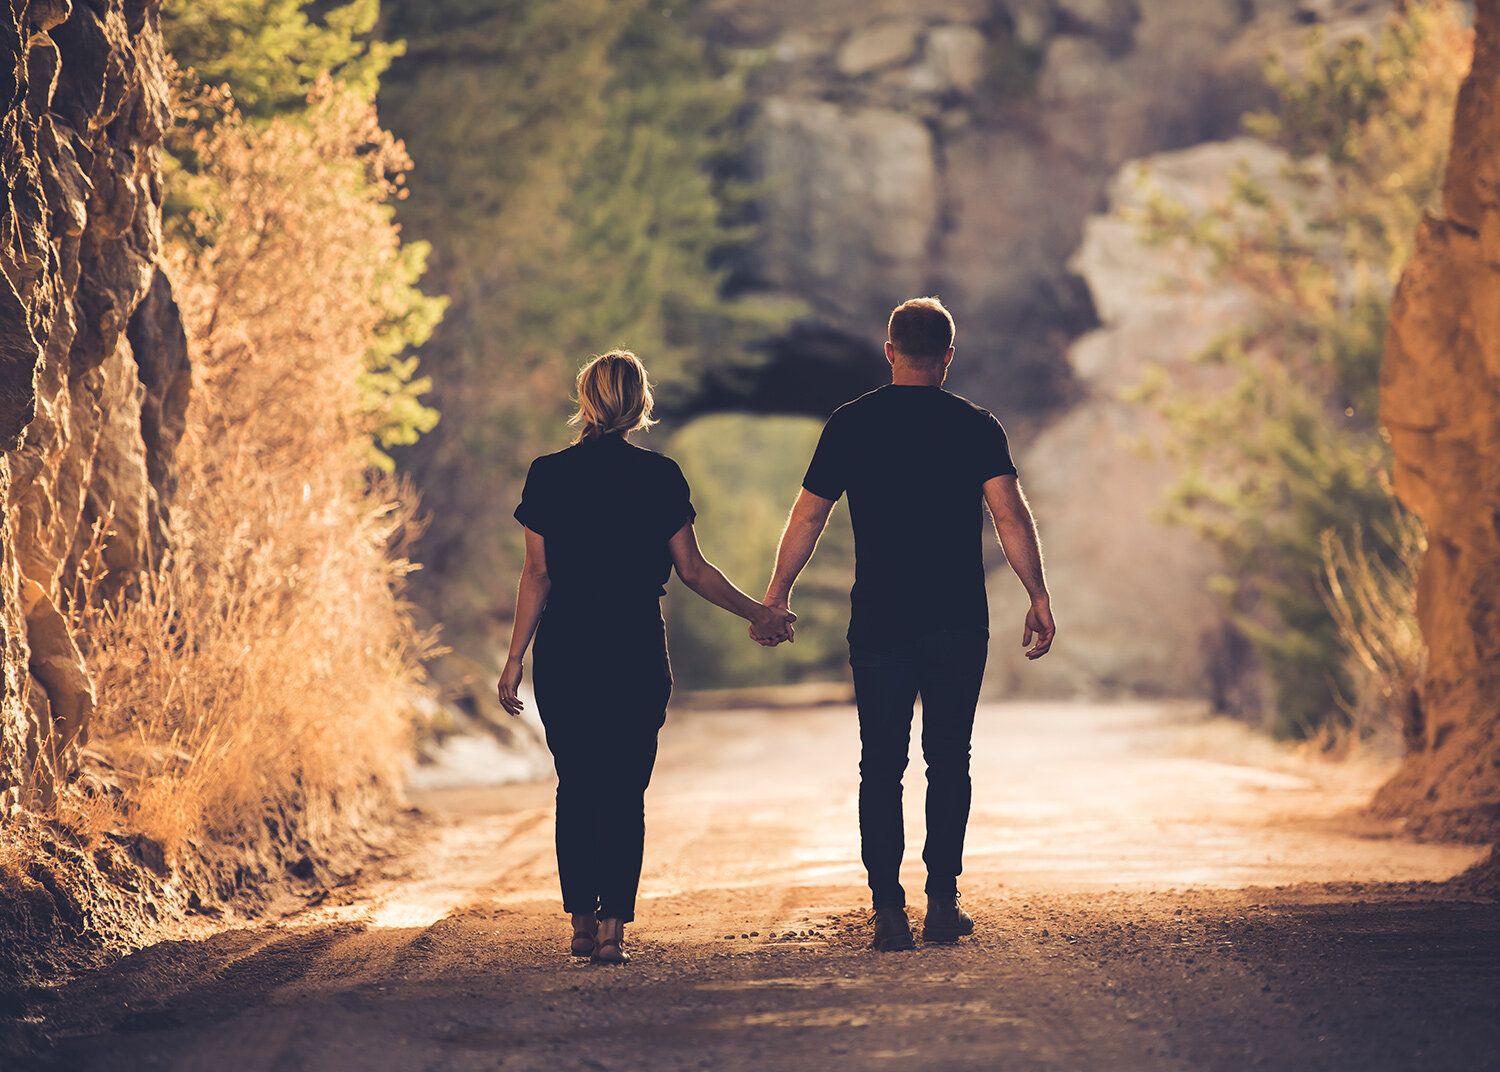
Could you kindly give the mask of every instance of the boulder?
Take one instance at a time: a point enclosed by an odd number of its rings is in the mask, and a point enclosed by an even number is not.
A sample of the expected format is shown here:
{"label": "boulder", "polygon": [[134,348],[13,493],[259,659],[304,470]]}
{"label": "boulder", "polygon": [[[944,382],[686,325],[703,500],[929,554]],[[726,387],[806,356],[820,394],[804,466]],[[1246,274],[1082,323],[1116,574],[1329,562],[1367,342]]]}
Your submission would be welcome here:
{"label": "boulder", "polygon": [[917,19],[905,18],[880,22],[852,32],[836,54],[836,66],[840,74],[851,78],[905,63],[915,54],[923,24]]}
{"label": "boulder", "polygon": [[1040,46],[1052,32],[1056,19],[1055,6],[1048,0],[1007,0],[1002,6],[1013,39],[1025,47],[1032,48]]}
{"label": "boulder", "polygon": [[1500,835],[1500,166],[1500,0],[1478,0],[1474,66],[1460,93],[1444,191],[1443,217],[1425,220],[1393,303],[1381,389],[1381,414],[1395,454],[1395,491],[1426,525],[1429,547],[1419,570],[1418,617],[1429,655],[1420,686],[1420,720],[1403,767],[1375,798],[1378,811],[1411,817],[1418,828],[1437,834],[1493,839]]}
{"label": "boulder", "polygon": [[985,74],[985,63],[989,48],[989,39],[976,27],[963,25],[942,25],[932,27],[927,34],[921,63],[912,71],[913,86],[922,92],[972,94]]}
{"label": "boulder", "polygon": [[29,580],[23,583],[21,598],[27,628],[28,670],[44,692],[49,712],[49,734],[55,752],[75,743],[87,743],[89,723],[96,703],[94,686],[66,619],[59,611],[40,584]]}
{"label": "boulder", "polygon": [[866,328],[872,316],[882,323],[891,306],[923,288],[927,255],[939,215],[937,171],[931,134],[923,123],[907,115],[883,109],[847,109],[829,102],[774,98],[764,103],[756,137],[761,178],[770,194],[765,204],[764,270],[777,287],[813,297],[831,318]]}

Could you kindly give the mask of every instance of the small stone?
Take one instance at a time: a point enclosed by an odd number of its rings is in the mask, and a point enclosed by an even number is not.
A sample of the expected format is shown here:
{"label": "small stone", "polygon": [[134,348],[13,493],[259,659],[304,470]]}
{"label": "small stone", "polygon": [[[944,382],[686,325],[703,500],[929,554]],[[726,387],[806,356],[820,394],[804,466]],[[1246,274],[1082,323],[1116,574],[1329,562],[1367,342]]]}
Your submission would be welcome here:
{"label": "small stone", "polygon": [[941,89],[969,93],[973,91],[983,76],[988,43],[983,33],[970,26],[938,26],[928,33],[923,65],[931,71],[934,81]]}
{"label": "small stone", "polygon": [[849,36],[839,50],[836,59],[836,67],[841,74],[852,78],[885,68],[898,66],[910,60],[915,52],[922,24],[914,19],[896,19],[877,23],[865,29],[857,30]]}

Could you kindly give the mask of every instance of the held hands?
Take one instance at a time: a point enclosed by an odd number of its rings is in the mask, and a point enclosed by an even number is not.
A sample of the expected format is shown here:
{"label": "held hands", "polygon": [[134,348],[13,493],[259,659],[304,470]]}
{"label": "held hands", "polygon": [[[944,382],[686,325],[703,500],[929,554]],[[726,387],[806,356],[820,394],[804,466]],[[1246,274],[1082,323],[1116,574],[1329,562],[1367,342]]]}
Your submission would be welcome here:
{"label": "held hands", "polygon": [[762,646],[773,647],[784,641],[794,641],[794,630],[792,624],[796,619],[796,615],[784,604],[765,603],[751,618],[748,634],[751,639]]}
{"label": "held hands", "polygon": [[1050,650],[1055,634],[1055,625],[1050,607],[1050,601],[1045,597],[1033,600],[1026,616],[1022,644],[1029,647],[1025,654],[1027,659],[1034,660],[1043,656]]}
{"label": "held hands", "polygon": [[524,704],[517,693],[522,679],[523,667],[521,660],[510,657],[506,663],[498,682],[498,696],[500,704],[512,716],[519,716],[524,711]]}

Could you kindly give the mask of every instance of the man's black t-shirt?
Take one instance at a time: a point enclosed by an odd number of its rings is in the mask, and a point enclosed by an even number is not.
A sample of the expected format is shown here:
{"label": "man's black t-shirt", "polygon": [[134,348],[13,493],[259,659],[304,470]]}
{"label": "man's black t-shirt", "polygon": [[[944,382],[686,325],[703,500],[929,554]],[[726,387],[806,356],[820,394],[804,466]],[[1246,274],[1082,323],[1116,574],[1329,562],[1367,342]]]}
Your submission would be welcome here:
{"label": "man's black t-shirt", "polygon": [[547,610],[570,609],[603,615],[656,604],[672,571],[668,540],[695,515],[687,482],[676,463],[663,455],[630,444],[615,434],[584,441],[559,452],[537,458],[530,467],[515,519],[544,538],[551,585]]}
{"label": "man's black t-shirt", "polygon": [[983,560],[983,483],[994,477],[1016,473],[1003,428],[990,412],[939,387],[887,385],[839,408],[827,421],[803,483],[808,492],[834,501],[847,492],[856,545],[856,580],[851,595],[850,643],[871,644],[902,640],[943,629],[989,629]]}

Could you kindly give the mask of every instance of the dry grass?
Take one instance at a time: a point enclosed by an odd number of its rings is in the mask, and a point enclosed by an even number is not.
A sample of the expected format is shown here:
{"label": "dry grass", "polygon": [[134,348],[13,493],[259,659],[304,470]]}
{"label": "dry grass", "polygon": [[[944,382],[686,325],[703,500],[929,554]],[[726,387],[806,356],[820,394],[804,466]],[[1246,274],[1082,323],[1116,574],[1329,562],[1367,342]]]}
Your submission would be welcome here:
{"label": "dry grass", "polygon": [[368,352],[401,313],[399,235],[385,204],[409,160],[377,123],[369,104],[325,84],[307,119],[253,127],[231,117],[198,146],[207,169],[189,182],[195,235],[170,247],[167,259],[189,333],[196,374],[166,555],[124,601],[100,603],[97,562],[87,563],[75,614],[100,697],[91,747],[115,768],[122,822],[160,841],[169,853],[198,832],[220,837],[259,827],[258,815],[279,802],[301,810],[300,835],[314,842],[339,830],[341,809],[370,791],[393,792],[409,741],[409,714],[431,638],[417,634],[401,595],[413,501],[408,489],[369,471],[371,416],[358,385]]}
{"label": "dry grass", "polygon": [[1416,516],[1404,513],[1395,517],[1390,533],[1381,535],[1395,552],[1392,565],[1371,554],[1363,539],[1347,545],[1330,531],[1322,534],[1327,603],[1345,648],[1347,674],[1353,685],[1352,694],[1341,699],[1346,721],[1330,743],[1339,746],[1358,743],[1386,753],[1399,754],[1403,743],[1420,725],[1419,687],[1426,651],[1416,616],[1416,571],[1426,547],[1425,532]]}

